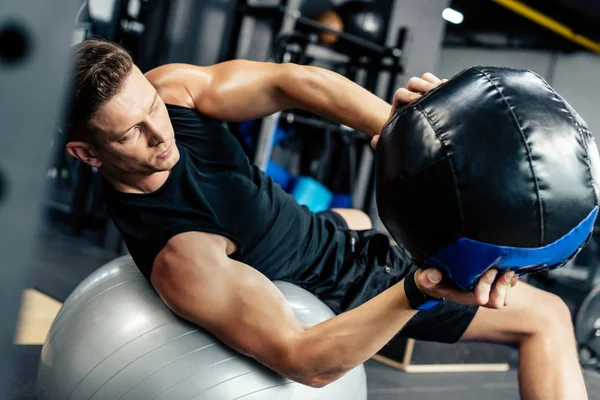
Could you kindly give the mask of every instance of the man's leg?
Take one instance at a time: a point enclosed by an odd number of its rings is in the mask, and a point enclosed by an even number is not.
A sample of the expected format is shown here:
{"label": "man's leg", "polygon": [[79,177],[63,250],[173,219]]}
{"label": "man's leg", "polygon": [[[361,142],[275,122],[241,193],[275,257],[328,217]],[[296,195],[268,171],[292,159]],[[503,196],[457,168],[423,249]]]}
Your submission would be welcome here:
{"label": "man's leg", "polygon": [[345,221],[348,228],[352,230],[365,230],[372,229],[372,222],[369,216],[364,212],[360,210],[356,209],[332,209],[332,211],[341,216]]}
{"label": "man's leg", "polygon": [[587,399],[585,384],[577,353],[574,330],[569,309],[559,297],[524,283],[520,281],[511,291],[507,306],[499,310],[480,308],[461,339],[467,341],[483,341],[507,344],[517,347],[519,351],[519,382],[521,397],[525,399],[567,399],[572,400]]}

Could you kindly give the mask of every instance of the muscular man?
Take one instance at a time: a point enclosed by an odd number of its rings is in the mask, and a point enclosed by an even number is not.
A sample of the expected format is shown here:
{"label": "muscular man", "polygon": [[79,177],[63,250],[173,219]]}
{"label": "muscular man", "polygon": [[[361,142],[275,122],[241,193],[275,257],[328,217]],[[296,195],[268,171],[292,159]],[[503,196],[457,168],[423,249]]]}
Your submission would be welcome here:
{"label": "muscular man", "polygon": [[[361,131],[376,139],[394,107],[338,74],[316,67],[235,60],[208,67],[176,64],[162,66],[143,75],[128,54],[114,44],[90,40],[76,47],[73,103],[69,120],[69,154],[100,170],[105,180],[108,209],[139,268],[173,312],[207,329],[229,346],[297,382],[316,387],[326,386],[375,354],[396,334],[423,340],[453,343],[464,339],[507,344],[519,348],[519,383],[523,399],[585,399],[586,391],[577,356],[573,329],[568,309],[558,297],[516,281],[511,273],[499,276],[495,270],[486,272],[473,293],[457,292],[441,285],[438,270],[418,271],[399,246],[391,246],[386,236],[371,229],[369,218],[355,211],[313,215],[249,162],[236,138],[218,121],[241,121],[259,118],[284,109],[304,109]],[[272,280],[285,280],[308,289],[333,309],[337,316],[312,328],[302,325],[296,318]],[[394,106],[414,100],[442,82],[431,74],[424,74],[396,93]],[[447,300],[428,311],[412,310],[405,289],[406,277],[413,279],[420,292]]]}

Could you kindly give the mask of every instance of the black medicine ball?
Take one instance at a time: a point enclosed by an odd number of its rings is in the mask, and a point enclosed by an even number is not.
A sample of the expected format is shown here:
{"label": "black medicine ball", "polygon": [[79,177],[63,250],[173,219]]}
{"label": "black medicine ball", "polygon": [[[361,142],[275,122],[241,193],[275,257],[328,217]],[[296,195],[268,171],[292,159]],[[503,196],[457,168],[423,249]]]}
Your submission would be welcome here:
{"label": "black medicine ball", "polygon": [[539,248],[560,239],[589,215],[598,203],[600,172],[600,160],[594,137],[579,114],[538,75],[531,71],[494,67],[474,67],[465,70],[418,100],[398,110],[383,129],[376,151],[376,186],[378,211],[384,224],[394,238],[402,243],[415,262],[419,264],[442,249],[464,238],[500,246]]}

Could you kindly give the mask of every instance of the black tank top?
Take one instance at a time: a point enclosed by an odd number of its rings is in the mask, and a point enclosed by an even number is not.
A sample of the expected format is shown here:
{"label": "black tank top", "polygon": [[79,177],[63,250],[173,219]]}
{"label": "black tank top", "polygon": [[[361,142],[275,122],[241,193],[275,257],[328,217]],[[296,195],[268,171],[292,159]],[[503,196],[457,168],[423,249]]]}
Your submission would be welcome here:
{"label": "black tank top", "polygon": [[155,258],[171,237],[185,231],[197,231],[215,233],[228,238],[236,244],[238,249],[231,257],[255,268],[272,280],[283,279],[317,292],[331,288],[343,259],[345,235],[328,220],[309,211],[249,161],[239,141],[221,122],[208,118],[191,109],[178,106],[167,105],[175,133],[175,138],[180,154],[180,159],[173,168],[169,177],[160,189],[150,194],[131,194],[118,192],[105,179],[106,199],[109,213],[123,237],[129,251],[141,272],[149,279]]}

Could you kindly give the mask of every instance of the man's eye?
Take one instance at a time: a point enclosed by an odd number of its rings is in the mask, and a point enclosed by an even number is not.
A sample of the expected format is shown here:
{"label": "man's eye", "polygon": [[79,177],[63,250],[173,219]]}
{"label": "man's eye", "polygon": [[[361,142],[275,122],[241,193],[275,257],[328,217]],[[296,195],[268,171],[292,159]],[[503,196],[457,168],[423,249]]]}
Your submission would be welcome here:
{"label": "man's eye", "polygon": [[125,135],[119,139],[118,138],[118,142],[122,143],[125,142],[134,137],[141,132],[141,128],[138,124],[138,126],[136,126],[130,131]]}

